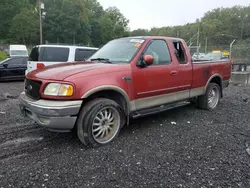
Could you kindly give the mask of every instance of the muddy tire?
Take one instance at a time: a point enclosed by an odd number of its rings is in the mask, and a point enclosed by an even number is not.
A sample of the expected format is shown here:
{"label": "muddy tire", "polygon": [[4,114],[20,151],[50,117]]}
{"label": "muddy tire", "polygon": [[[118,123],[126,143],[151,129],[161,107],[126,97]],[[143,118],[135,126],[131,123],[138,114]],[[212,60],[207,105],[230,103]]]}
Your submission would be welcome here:
{"label": "muddy tire", "polygon": [[221,98],[221,89],[219,85],[215,83],[209,83],[205,94],[199,97],[198,98],[197,103],[198,107],[202,109],[211,110],[211,111],[215,109],[219,103]]}
{"label": "muddy tire", "polygon": [[83,144],[89,147],[97,147],[108,144],[114,140],[118,135],[122,126],[124,115],[123,110],[119,104],[112,100],[104,98],[98,98],[92,100],[85,105],[81,110],[78,117],[77,122],[77,133],[78,137]]}

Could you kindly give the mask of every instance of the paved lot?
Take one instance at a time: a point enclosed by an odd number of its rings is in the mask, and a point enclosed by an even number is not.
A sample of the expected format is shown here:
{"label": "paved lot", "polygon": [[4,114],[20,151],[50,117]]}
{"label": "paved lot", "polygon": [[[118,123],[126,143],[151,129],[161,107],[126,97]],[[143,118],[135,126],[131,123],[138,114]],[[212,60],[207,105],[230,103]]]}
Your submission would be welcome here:
{"label": "paved lot", "polygon": [[34,124],[21,116],[18,107],[18,100],[14,98],[22,91],[23,85],[20,81],[9,83],[0,83],[0,187],[75,187],[96,187],[100,188],[119,187],[193,187],[224,187],[250,187],[250,87],[230,86],[225,92],[225,96],[216,111],[210,112],[197,109],[191,106],[179,108],[156,115],[133,121],[129,127],[125,127],[115,142],[105,147],[94,149],[86,149],[72,133],[52,133]]}

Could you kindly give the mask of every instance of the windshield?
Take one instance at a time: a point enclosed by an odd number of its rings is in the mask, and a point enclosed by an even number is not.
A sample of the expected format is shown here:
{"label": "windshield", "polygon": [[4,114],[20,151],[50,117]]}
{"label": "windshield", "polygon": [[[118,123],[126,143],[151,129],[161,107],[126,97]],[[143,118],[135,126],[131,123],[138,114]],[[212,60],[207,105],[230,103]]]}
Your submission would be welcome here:
{"label": "windshield", "polygon": [[20,56],[27,56],[28,54],[28,52],[24,50],[11,50],[11,55]]}
{"label": "windshield", "polygon": [[137,52],[140,47],[145,40],[141,39],[137,39],[125,38],[126,39],[122,39],[114,40],[109,42],[105,45],[98,51],[92,56],[89,59],[89,60],[94,59],[103,58],[107,59],[112,62],[118,62],[125,63],[129,63]]}
{"label": "windshield", "polygon": [[204,59],[213,60],[220,60],[221,58],[221,53],[209,53],[205,55],[204,58]]}

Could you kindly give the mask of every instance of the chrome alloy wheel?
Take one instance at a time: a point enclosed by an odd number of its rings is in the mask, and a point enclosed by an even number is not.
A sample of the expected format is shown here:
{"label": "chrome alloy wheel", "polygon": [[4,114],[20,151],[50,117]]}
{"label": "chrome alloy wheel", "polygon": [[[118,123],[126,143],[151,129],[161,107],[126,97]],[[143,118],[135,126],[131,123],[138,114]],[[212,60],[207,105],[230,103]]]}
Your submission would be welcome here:
{"label": "chrome alloy wheel", "polygon": [[119,130],[121,121],[120,120],[120,114],[117,109],[116,109],[112,107],[105,107],[99,111],[95,117],[92,126],[92,135],[96,142],[103,144],[110,142],[117,134]]}
{"label": "chrome alloy wheel", "polygon": [[213,109],[214,108],[216,107],[219,101],[220,95],[219,97],[220,93],[219,88],[215,86],[210,90],[210,92],[208,94],[208,103],[209,107]]}

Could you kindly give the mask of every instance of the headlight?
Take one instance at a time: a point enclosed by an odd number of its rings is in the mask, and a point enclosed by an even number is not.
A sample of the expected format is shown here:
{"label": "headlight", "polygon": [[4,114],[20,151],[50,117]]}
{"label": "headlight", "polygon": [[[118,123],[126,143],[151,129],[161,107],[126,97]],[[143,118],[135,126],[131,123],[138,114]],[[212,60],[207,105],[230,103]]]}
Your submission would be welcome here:
{"label": "headlight", "polygon": [[68,84],[51,83],[47,85],[44,91],[45,96],[46,95],[53,96],[72,96],[73,94],[73,86]]}

